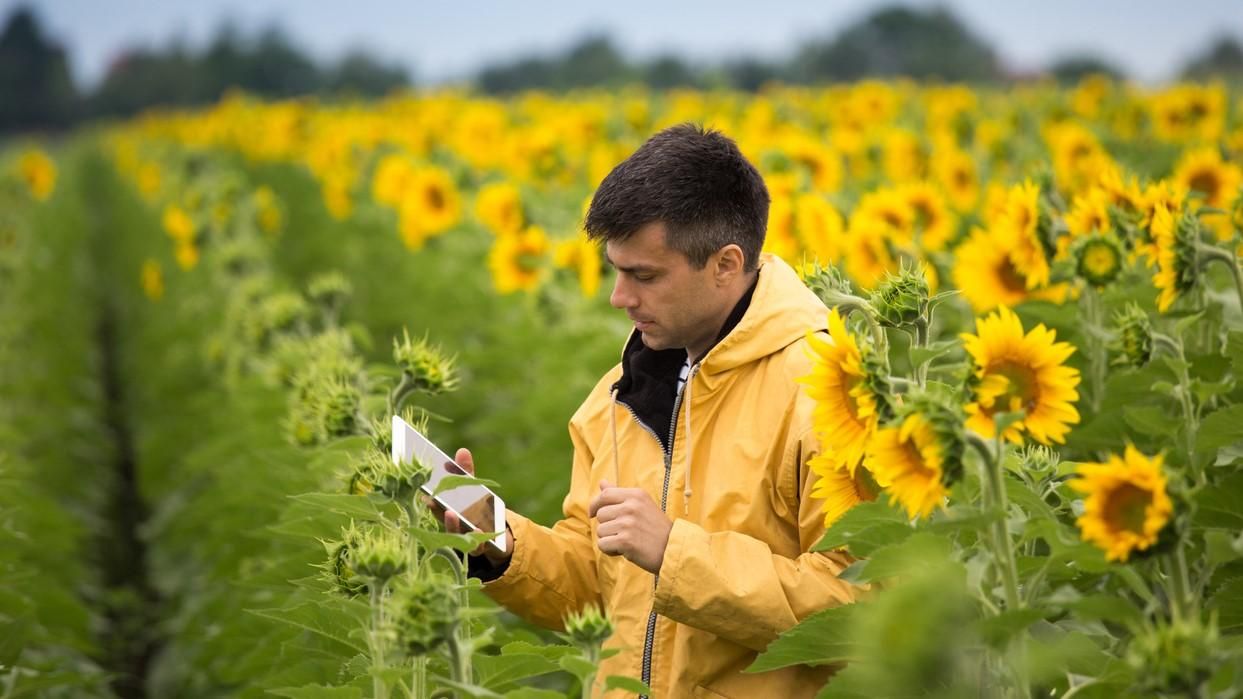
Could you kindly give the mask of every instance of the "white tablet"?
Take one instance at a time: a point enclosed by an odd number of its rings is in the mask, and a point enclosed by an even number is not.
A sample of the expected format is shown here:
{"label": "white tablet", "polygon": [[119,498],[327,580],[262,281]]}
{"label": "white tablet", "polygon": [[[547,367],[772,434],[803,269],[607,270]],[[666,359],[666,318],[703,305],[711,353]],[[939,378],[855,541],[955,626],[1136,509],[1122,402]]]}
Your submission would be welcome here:
{"label": "white tablet", "polygon": [[[432,496],[440,506],[455,513],[463,523],[475,531],[498,534],[495,538],[486,542],[502,553],[506,551],[505,505],[502,499],[484,485],[472,484],[452,488]],[[393,415],[392,420],[392,458],[395,463],[417,462],[430,470],[430,478],[422,488],[430,497],[442,479],[451,475],[470,475],[434,444],[399,416]]]}

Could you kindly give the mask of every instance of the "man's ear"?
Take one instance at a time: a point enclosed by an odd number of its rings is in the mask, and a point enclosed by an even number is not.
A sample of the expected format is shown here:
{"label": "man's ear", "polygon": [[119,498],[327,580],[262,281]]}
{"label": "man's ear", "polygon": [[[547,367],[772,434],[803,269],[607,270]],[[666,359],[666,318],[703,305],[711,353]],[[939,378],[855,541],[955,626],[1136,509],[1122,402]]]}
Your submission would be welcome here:
{"label": "man's ear", "polygon": [[745,266],[745,255],[738,244],[729,244],[719,250],[715,256],[715,278],[718,284],[723,286],[731,282],[743,273]]}

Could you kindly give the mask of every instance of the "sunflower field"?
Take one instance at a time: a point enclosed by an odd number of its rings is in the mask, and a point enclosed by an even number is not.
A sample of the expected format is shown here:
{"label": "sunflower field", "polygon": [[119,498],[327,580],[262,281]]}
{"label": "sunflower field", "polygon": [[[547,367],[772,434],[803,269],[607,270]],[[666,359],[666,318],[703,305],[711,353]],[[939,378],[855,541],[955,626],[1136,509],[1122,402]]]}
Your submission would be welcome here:
{"label": "sunflower field", "polygon": [[1240,697],[1243,685],[1243,95],[1220,84],[1184,84],[1148,90],[1091,76],[1070,89],[1035,83],[1002,90],[893,81],[745,93],[682,91],[527,93],[503,100],[452,90],[397,95],[379,102],[259,101],[237,93],[202,111],[163,111],[76,132],[59,141],[4,143],[0,160],[0,697],[629,697],[647,690],[634,677],[595,677],[611,631],[606,614],[586,608],[555,633],[527,626],[487,600],[461,563],[480,537],[442,533],[417,493],[428,472],[390,460],[389,415],[401,414],[446,448],[466,446],[510,507],[551,525],[569,486],[570,449],[564,423],[601,375],[617,361],[631,324],[607,303],[612,271],[579,227],[596,183],[660,128],[691,121],[724,131],[762,172],[772,197],[765,250],[791,263],[828,306],[828,335],[809,334],[815,369],[803,379],[823,450],[810,464],[826,522],[818,550],[845,550],[855,561],[842,576],[868,591],[859,602],[814,613],[758,654],[748,673],[807,663],[835,669],[819,697]]}

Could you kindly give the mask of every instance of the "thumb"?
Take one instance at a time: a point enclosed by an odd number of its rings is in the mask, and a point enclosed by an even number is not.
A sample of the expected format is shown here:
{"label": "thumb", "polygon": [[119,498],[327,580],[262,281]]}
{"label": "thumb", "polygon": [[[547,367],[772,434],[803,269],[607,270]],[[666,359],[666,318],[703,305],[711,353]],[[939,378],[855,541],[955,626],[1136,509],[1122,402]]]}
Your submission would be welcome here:
{"label": "thumb", "polygon": [[606,480],[602,480],[600,483],[600,490],[603,491],[608,489],[614,487],[613,485]]}
{"label": "thumb", "polygon": [[468,473],[474,476],[475,470],[472,453],[467,448],[459,448],[455,454],[454,461]]}

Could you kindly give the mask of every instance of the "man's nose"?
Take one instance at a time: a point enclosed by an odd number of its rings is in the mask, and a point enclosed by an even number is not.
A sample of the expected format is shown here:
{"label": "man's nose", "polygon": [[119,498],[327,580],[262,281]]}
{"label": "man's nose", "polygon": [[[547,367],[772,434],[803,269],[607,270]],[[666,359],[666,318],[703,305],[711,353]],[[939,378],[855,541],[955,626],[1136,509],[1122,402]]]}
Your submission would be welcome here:
{"label": "man's nose", "polygon": [[614,308],[623,309],[634,307],[636,299],[629,289],[622,275],[620,273],[615,279],[614,287],[610,296],[610,303]]}

